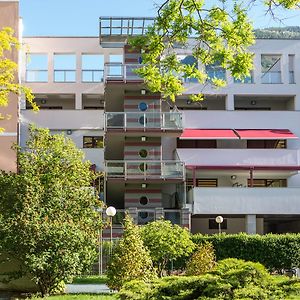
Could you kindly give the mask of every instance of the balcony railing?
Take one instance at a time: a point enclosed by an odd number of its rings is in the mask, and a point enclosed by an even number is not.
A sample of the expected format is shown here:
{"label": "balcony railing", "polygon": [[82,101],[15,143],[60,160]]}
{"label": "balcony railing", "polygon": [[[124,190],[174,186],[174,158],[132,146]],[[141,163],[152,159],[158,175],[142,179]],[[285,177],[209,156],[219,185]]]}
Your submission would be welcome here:
{"label": "balcony railing", "polygon": [[185,170],[184,163],[177,161],[156,161],[152,160],[144,161],[119,161],[115,160],[113,161],[106,161],[106,176],[109,178],[139,179],[160,179],[165,180],[172,179],[183,180],[185,176]]}
{"label": "balcony railing", "polygon": [[106,81],[141,81],[143,80],[140,76],[135,73],[135,69],[136,70],[142,67],[144,65],[136,64],[132,64],[112,63],[107,63],[109,64],[105,64],[104,73],[105,82]]}
{"label": "balcony railing", "polygon": [[261,77],[261,83],[266,84],[278,84],[282,83],[281,78],[281,71],[268,71],[270,72],[263,73]]}
{"label": "balcony railing", "polygon": [[156,112],[143,113],[141,112],[115,112],[111,113],[105,113],[105,124],[107,129],[125,129],[123,130],[132,129],[151,129],[174,130],[178,130],[182,129],[182,117],[181,113],[177,112],[164,112],[166,113]]}

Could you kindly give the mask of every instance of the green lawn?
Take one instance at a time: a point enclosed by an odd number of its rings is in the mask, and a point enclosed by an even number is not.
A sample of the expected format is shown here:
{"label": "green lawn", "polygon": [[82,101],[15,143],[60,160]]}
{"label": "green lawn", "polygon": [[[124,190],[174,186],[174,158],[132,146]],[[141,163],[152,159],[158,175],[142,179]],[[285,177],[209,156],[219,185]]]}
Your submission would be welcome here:
{"label": "green lawn", "polygon": [[65,295],[51,296],[47,298],[32,298],[35,300],[43,300],[47,299],[52,300],[115,300],[117,299],[115,295],[100,295],[82,294],[78,294],[74,295]]}
{"label": "green lawn", "polygon": [[104,275],[102,276],[94,275],[86,275],[88,276],[83,276],[77,277],[74,279],[72,283],[75,284],[105,284],[107,279],[108,278]]}

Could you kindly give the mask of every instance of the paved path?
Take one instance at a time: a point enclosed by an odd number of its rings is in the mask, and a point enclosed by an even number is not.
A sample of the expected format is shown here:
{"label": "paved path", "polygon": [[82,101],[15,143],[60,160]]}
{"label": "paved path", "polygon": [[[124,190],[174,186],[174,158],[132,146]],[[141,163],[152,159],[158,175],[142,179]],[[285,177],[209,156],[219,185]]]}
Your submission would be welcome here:
{"label": "paved path", "polygon": [[92,293],[96,294],[105,293],[111,293],[111,290],[104,284],[67,284],[66,287],[65,292],[68,293],[72,294],[79,293]]}

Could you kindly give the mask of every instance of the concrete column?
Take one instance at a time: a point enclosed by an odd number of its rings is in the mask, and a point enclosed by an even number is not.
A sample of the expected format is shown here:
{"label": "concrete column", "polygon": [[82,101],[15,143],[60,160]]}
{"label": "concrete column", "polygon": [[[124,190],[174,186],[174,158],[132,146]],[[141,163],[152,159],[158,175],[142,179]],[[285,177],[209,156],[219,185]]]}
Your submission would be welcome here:
{"label": "concrete column", "polygon": [[191,230],[191,216],[189,208],[183,208],[181,211],[181,226],[186,228],[190,230]]}
{"label": "concrete column", "polygon": [[82,94],[80,93],[76,93],[75,96],[75,107],[76,111],[78,108],[78,110],[82,109]]}
{"label": "concrete column", "polygon": [[246,215],[245,218],[245,223],[246,233],[251,234],[255,234],[257,233],[256,224],[256,215]]}
{"label": "concrete column", "polygon": [[226,97],[225,108],[227,108],[225,109],[230,111],[234,110],[234,95],[232,94],[228,94]]}
{"label": "concrete column", "polygon": [[48,55],[48,82],[50,83],[54,82],[54,53],[49,52]]}
{"label": "concrete column", "polygon": [[257,52],[254,57],[254,63],[253,80],[255,84],[260,84],[261,82],[261,53]]}
{"label": "concrete column", "polygon": [[294,102],[294,110],[296,111],[300,111],[300,97],[297,95],[295,95]]}
{"label": "concrete column", "polygon": [[82,67],[81,52],[76,52],[76,82],[79,83],[82,81]]}

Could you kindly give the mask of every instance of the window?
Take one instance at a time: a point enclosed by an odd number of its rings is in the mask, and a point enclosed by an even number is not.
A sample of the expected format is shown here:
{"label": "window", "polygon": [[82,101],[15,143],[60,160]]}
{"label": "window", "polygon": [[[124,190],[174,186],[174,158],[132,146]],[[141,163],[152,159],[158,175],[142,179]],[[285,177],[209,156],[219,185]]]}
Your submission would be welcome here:
{"label": "window", "polygon": [[103,142],[103,137],[101,136],[84,136],[83,139],[83,148],[103,148],[104,143]]}
{"label": "window", "polygon": [[215,78],[216,79],[220,79],[226,81],[226,70],[217,63],[213,63],[215,64],[206,65],[206,71],[208,78],[207,80],[210,82]]}
{"label": "window", "polygon": [[[197,70],[198,68],[198,62],[196,58],[190,55],[186,56],[178,55],[178,59],[179,59],[181,63],[187,65],[192,66],[194,65]],[[196,83],[199,81],[195,78],[183,78],[184,82],[187,83]]]}
{"label": "window", "polygon": [[288,55],[288,59],[289,71],[289,82],[290,84],[294,84],[295,83],[294,72],[294,67],[295,55],[290,55],[292,54]]}
{"label": "window", "polygon": [[29,82],[48,82],[48,59],[47,54],[38,54],[30,53],[32,54],[27,54],[26,61],[26,81]]}
{"label": "window", "polygon": [[[287,187],[287,180],[285,179],[253,179],[253,185],[252,187],[258,187],[256,188],[263,187],[261,188],[272,187]],[[251,187],[251,180],[249,178],[248,181],[248,187]]]}
{"label": "window", "polygon": [[274,148],[281,149],[285,149],[286,147],[286,140],[247,140],[247,148],[267,148],[271,148],[276,149]]}
{"label": "window", "polygon": [[76,80],[76,55],[74,54],[54,54],[54,82],[75,82]]}
{"label": "window", "polygon": [[107,71],[109,77],[114,77],[118,78],[123,77],[123,55],[109,55],[109,63]]}
{"label": "window", "polygon": [[104,59],[103,55],[95,54],[82,54],[82,82],[103,82],[104,63]]}
{"label": "window", "polygon": [[[196,178],[196,187],[217,187],[218,185],[218,179],[200,179]],[[186,181],[186,185],[188,189],[194,188],[193,187],[193,180],[192,178],[188,178]]]}
{"label": "window", "polygon": [[281,55],[268,55],[264,54],[262,55],[261,56],[261,69],[262,73],[261,80],[262,83],[272,84],[276,84],[281,83]]}
{"label": "window", "polygon": [[146,111],[148,108],[148,104],[144,102],[141,102],[141,104],[140,102],[138,106],[140,111]]}
{"label": "window", "polygon": [[139,201],[141,205],[147,205],[149,201],[147,197],[146,196],[142,196],[141,198],[140,196],[140,201]]}
{"label": "window", "polygon": [[[219,229],[219,224],[214,220],[216,219],[209,219],[209,229],[213,229],[217,230]],[[220,225],[221,225],[221,229],[226,230],[227,228],[227,219],[224,219],[222,223]]]}
{"label": "window", "polygon": [[217,148],[217,141],[215,140],[182,140],[178,138],[177,141],[177,148]]}
{"label": "window", "polygon": [[234,78],[234,83],[240,83],[249,84],[254,83],[253,76],[253,71],[250,71],[250,75],[246,77],[242,80],[240,79]]}

